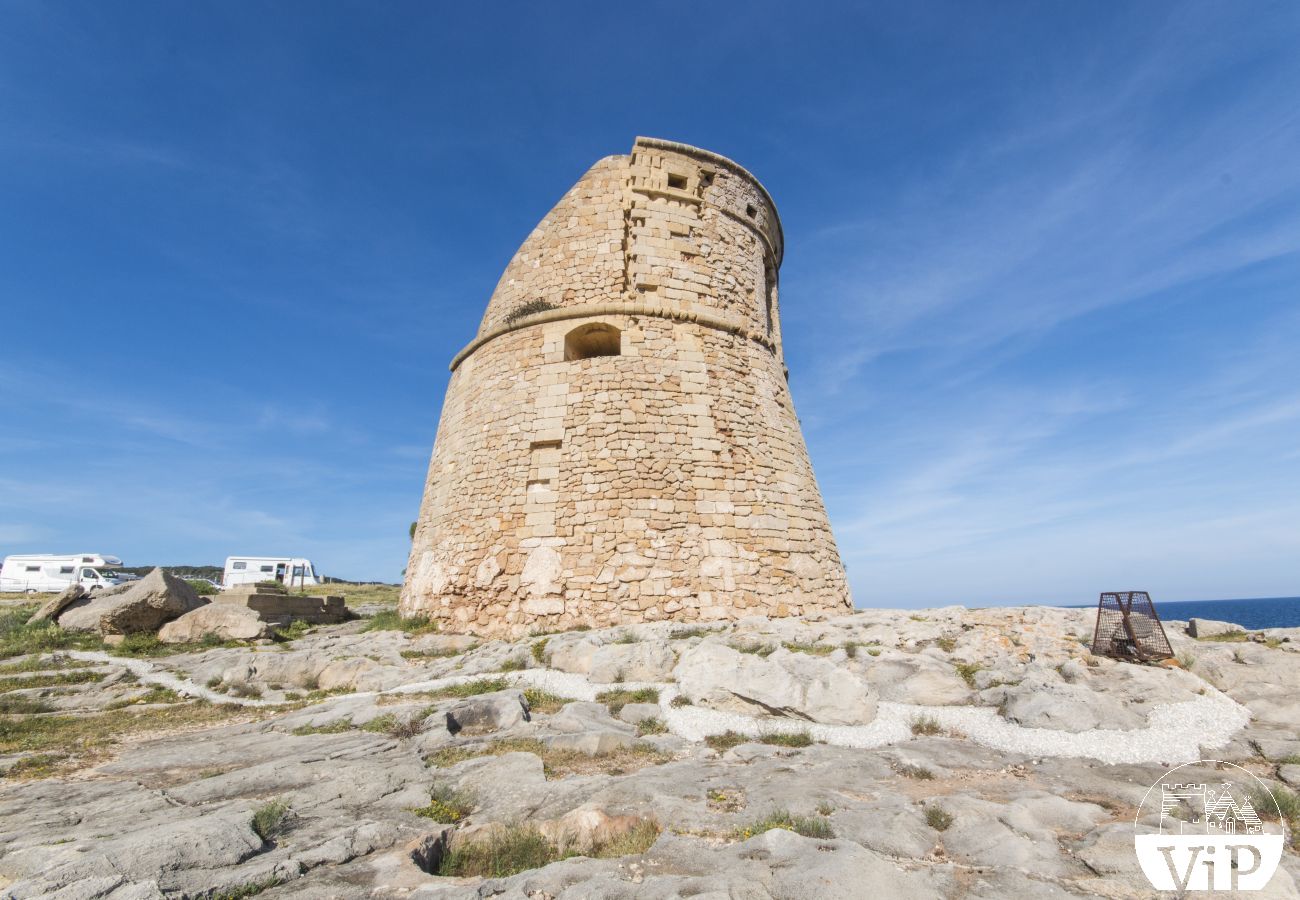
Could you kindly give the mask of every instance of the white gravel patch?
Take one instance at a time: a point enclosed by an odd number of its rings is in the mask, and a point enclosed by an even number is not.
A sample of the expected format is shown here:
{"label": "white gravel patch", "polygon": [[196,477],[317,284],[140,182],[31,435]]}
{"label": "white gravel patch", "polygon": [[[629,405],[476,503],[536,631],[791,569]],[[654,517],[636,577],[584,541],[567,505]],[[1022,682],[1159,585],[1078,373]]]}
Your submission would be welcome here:
{"label": "white gravel patch", "polygon": [[[1207,695],[1184,702],[1153,706],[1145,729],[1130,730],[1096,729],[1079,732],[1024,727],[1004,720],[995,709],[984,707],[936,707],[880,702],[876,719],[864,726],[836,726],[765,719],[690,706],[674,708],[665,704],[663,720],[672,733],[692,741],[730,730],[753,738],[767,734],[806,732],[813,738],[838,747],[875,748],[912,739],[911,724],[924,716],[935,720],[942,728],[959,732],[973,742],[996,750],[1038,757],[1088,757],[1110,764],[1159,762],[1172,764],[1200,760],[1202,748],[1220,747],[1249,722],[1249,711],[1224,695]],[[672,700],[661,692],[661,702]]]}
{"label": "white gravel patch", "polygon": [[659,691],[662,720],[673,734],[694,742],[730,730],[753,738],[769,734],[807,732],[812,738],[834,746],[869,749],[912,740],[911,723],[926,716],[946,730],[959,732],[972,742],[1000,751],[1038,757],[1089,757],[1104,763],[1192,762],[1201,758],[1200,749],[1220,747],[1249,722],[1249,710],[1217,691],[1184,702],[1153,705],[1148,715],[1148,728],[1131,730],[1096,729],[1079,732],[1024,727],[1004,720],[992,707],[927,706],[880,702],[876,719],[863,726],[832,726],[794,720],[770,719],[691,706],[672,707],[671,702],[679,693],[677,686],[669,683],[592,684],[584,675],[541,669],[532,669],[495,676],[454,676],[396,688],[384,693],[433,690],[486,677],[501,677],[577,700],[594,701],[599,693],[610,690],[652,688]]}
{"label": "white gravel patch", "polygon": [[[806,732],[814,739],[834,746],[869,749],[911,740],[911,723],[923,717],[935,720],[943,729],[959,732],[972,742],[1000,751],[1038,757],[1089,757],[1108,764],[1157,762],[1171,764],[1200,760],[1200,749],[1221,747],[1249,722],[1249,710],[1216,690],[1183,702],[1154,705],[1149,712],[1147,728],[1131,730],[1096,729],[1079,732],[1023,727],[1005,720],[991,707],[926,706],[880,702],[875,720],[863,726],[838,726],[751,716],[692,706],[672,707],[671,702],[680,692],[672,683],[643,683],[593,684],[586,676],[547,669],[528,669],[515,672],[449,676],[402,685],[388,690],[342,695],[338,698],[427,692],[489,678],[498,678],[580,701],[594,701],[600,692],[649,688],[659,691],[662,721],[674,735],[693,742],[730,730],[750,737]],[[147,661],[88,651],[62,651],[77,659],[123,666],[146,683],[158,684],[182,694],[215,702],[258,707],[280,705],[278,701],[228,696],[157,668]]]}

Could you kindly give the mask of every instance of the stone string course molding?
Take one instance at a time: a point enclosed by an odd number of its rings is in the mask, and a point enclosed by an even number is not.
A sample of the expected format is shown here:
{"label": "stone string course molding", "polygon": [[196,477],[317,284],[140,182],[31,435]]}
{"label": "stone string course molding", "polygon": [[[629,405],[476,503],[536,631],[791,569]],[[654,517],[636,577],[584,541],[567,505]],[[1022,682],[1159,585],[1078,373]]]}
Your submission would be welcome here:
{"label": "stone string course molding", "polygon": [[524,317],[511,324],[499,326],[486,334],[476,338],[453,358],[449,368],[453,373],[460,364],[481,346],[496,338],[520,329],[564,320],[614,315],[639,316],[655,316],[676,321],[696,323],[728,333],[742,336],[774,352],[777,348],[774,342],[763,334],[750,330],[743,324],[703,313],[655,307],[634,301],[622,303],[597,304],[589,306],[541,312]]}
{"label": "stone string course molding", "polygon": [[750,616],[839,615],[852,609],[845,575],[786,384],[779,311],[778,277],[785,241],[772,197],[748,171],[722,156],[678,143],[638,137],[630,154],[601,159],[572,187],[519,247],[490,298],[477,336],[454,358],[399,608],[404,616],[428,616],[447,631],[502,636],[660,620],[719,621]]}

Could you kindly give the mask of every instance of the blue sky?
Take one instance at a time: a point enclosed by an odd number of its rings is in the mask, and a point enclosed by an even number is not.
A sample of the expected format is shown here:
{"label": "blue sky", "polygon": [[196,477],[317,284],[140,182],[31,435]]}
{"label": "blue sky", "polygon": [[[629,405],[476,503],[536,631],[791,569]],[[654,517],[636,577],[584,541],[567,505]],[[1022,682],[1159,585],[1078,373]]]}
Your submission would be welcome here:
{"label": "blue sky", "polygon": [[1101,589],[1149,589],[1158,600],[1300,594],[1300,5],[1277,3],[479,4],[300,2],[3,2],[0,20],[0,553],[108,551],[134,564],[218,562],[231,553],[304,554],[338,577],[397,580],[405,559],[451,357],[472,335],[497,277],[523,237],[589,164],[645,134],[706,146],[746,164],[775,195],[788,239],[780,293],[792,388],[858,605],[1089,603]]}

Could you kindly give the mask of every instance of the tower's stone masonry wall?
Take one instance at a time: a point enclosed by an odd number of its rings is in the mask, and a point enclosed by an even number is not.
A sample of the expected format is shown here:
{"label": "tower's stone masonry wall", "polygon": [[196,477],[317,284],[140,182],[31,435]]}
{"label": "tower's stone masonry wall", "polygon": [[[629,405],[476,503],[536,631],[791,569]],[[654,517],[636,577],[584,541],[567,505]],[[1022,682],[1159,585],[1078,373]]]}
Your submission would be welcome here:
{"label": "tower's stone masonry wall", "polygon": [[[489,304],[477,338],[455,359],[418,523],[401,608],[405,615],[430,615],[450,630],[500,634],[667,619],[709,621],[758,614],[778,616],[849,611],[846,581],[786,385],[781,356],[776,282],[783,242],[775,210],[758,181],[734,163],[684,145],[638,139],[631,155],[599,161],[530,234],[507,268]],[[591,332],[607,355],[589,355],[578,335]]]}

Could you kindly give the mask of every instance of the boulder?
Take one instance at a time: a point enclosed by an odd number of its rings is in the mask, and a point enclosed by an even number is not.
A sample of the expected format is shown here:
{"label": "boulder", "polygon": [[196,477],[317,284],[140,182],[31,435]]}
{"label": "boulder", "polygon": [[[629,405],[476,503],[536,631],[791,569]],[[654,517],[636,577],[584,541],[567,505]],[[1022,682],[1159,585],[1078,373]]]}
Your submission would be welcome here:
{"label": "boulder", "polygon": [[33,624],[44,620],[55,621],[65,608],[74,602],[87,596],[87,591],[81,584],[77,583],[71,585],[56,597],[48,601],[28,620],[28,624]]}
{"label": "boulder", "polygon": [[950,667],[945,666],[945,670],[922,668],[914,674],[880,690],[880,698],[895,702],[932,706],[968,704],[972,692],[965,681]]}
{"label": "boulder", "polygon": [[541,821],[538,825],[538,830],[553,843],[568,850],[587,852],[603,844],[608,844],[638,828],[646,820],[634,815],[613,815],[590,803],[570,811],[557,819]]}
{"label": "boulder", "polygon": [[489,694],[479,695],[465,700],[446,712],[445,716],[447,730],[453,734],[466,730],[472,732],[486,732],[510,727],[530,720],[529,710],[523,692],[518,690],[506,690]]}
{"label": "boulder", "polygon": [[[634,830],[646,820],[634,815],[612,815],[594,804],[589,803],[570,811],[559,818],[536,821],[534,826],[549,841],[567,851],[578,852],[589,852],[596,847],[612,842]],[[465,825],[449,834],[446,838],[452,850],[498,838],[509,827],[499,821]]]}
{"label": "boulder", "polygon": [[210,636],[226,641],[267,639],[274,635],[271,624],[262,620],[254,610],[232,604],[211,603],[193,610],[165,624],[158,632],[158,639],[164,643],[193,643]]}
{"label": "boulder", "polygon": [[633,642],[602,645],[591,657],[588,674],[592,682],[609,684],[622,681],[637,682],[662,682],[671,672],[676,662],[676,656],[666,640]]}
{"label": "boulder", "polygon": [[986,702],[999,697],[1002,714],[1008,721],[1027,727],[1050,729],[1077,733],[1099,728],[1125,730],[1144,728],[1147,723],[1144,714],[1131,708],[1119,697],[1055,679],[1041,673],[1033,673],[1017,685],[996,688],[983,692]]}
{"label": "boulder", "polygon": [[206,604],[185,581],[156,568],[141,580],[131,583],[126,589],[90,595],[74,601],[57,616],[58,624],[66,630],[85,632],[97,631],[102,634],[126,634],[155,631],[164,624]]}
{"label": "boulder", "polygon": [[623,722],[635,725],[647,719],[661,718],[663,712],[658,704],[648,703],[630,703],[623,706],[616,717]]}
{"label": "boulder", "polygon": [[548,663],[550,667],[560,671],[584,675],[590,672],[594,657],[600,646],[588,637],[569,634],[549,639],[546,648],[549,658]]}
{"label": "boulder", "polygon": [[605,730],[625,730],[630,733],[631,729],[611,716],[605,704],[593,702],[576,701],[565,705],[559,712],[550,717],[547,724],[552,730],[567,733],[576,733]]}
{"label": "boulder", "polygon": [[1226,633],[1246,631],[1243,627],[1234,623],[1198,618],[1189,619],[1187,630],[1187,635],[1198,639],[1212,637]]}
{"label": "boulder", "polygon": [[779,649],[767,657],[739,652],[720,643],[706,640],[683,654],[674,672],[682,692],[695,703],[720,709],[753,714],[767,714],[828,724],[847,725],[867,724],[876,717],[877,699],[869,684],[856,674],[825,659]]}

